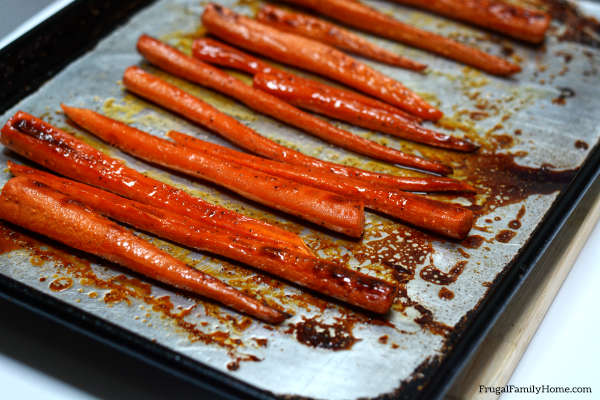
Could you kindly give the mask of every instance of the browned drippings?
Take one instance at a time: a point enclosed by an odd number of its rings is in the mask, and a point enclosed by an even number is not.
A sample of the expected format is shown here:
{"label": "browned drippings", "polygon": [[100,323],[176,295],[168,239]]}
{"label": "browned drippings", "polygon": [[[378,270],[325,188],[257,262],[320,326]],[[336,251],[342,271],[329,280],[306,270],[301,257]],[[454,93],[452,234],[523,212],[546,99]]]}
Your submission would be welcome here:
{"label": "browned drippings", "polygon": [[440,270],[436,267],[432,265],[429,265],[423,268],[420,273],[420,277],[424,280],[431,283],[438,285],[447,285],[455,282],[463,271],[468,262],[469,261],[458,261],[447,273]]}
{"label": "browned drippings", "polygon": [[457,250],[463,258],[470,258],[471,256],[470,254],[465,251],[462,247],[458,247]]}
{"label": "browned drippings", "polygon": [[52,291],[58,292],[66,290],[70,288],[73,284],[73,282],[71,278],[67,277],[60,277],[50,282],[49,287]]}
{"label": "browned drippings", "polygon": [[309,319],[305,318],[301,321],[294,324],[289,324],[289,328],[284,332],[290,334],[295,333],[296,338],[299,342],[311,347],[320,348],[337,351],[338,350],[349,350],[358,340],[352,334],[352,329],[355,321],[347,319],[336,319],[336,323],[328,324],[319,321],[314,317]]}
{"label": "browned drippings", "polygon": [[445,337],[452,331],[452,327],[442,323],[435,321],[433,317],[433,313],[429,310],[420,305],[415,305],[415,309],[421,313],[421,316],[414,320],[418,323],[424,328],[435,334],[440,335]]}
{"label": "browned drippings", "polygon": [[482,245],[485,240],[486,239],[482,236],[478,235],[472,235],[468,236],[460,242],[460,245],[466,248],[473,249],[477,249]]}
{"label": "browned drippings", "polygon": [[554,20],[561,22],[565,29],[560,33],[559,38],[560,40],[576,42],[590,46],[600,48],[600,23],[593,17],[584,16],[576,6],[567,0],[537,0],[544,9],[551,15]]}
{"label": "browned drippings", "polygon": [[443,287],[439,290],[438,294],[439,298],[447,300],[450,300],[454,298],[454,292],[445,287]]}
{"label": "browned drippings", "polygon": [[240,367],[240,363],[243,362],[256,362],[263,361],[257,357],[253,355],[242,355],[244,356],[240,356],[236,357],[232,362],[227,363],[226,368],[231,371],[235,371],[239,369]]}
{"label": "browned drippings", "polygon": [[252,338],[252,340],[254,340],[259,347],[267,347],[268,341],[268,339],[264,338]]}
{"label": "browned drippings", "polygon": [[496,241],[503,243],[507,243],[511,241],[517,233],[511,230],[501,230],[495,237]]}
{"label": "browned drippings", "polygon": [[560,92],[558,97],[552,99],[552,103],[558,105],[565,105],[566,103],[566,99],[571,98],[575,96],[575,92],[573,89],[565,87],[561,87],[563,88],[558,88]]}
{"label": "browned drippings", "polygon": [[589,147],[588,143],[582,140],[576,140],[574,144],[575,148],[583,150],[587,150]]}
{"label": "browned drippings", "polygon": [[520,228],[522,224],[521,220],[524,215],[526,211],[526,209],[524,205],[522,205],[519,210],[514,220],[512,220],[508,223],[508,227],[515,230]]}
{"label": "browned drippings", "polygon": [[378,338],[378,342],[382,344],[386,344],[388,343],[388,339],[389,339],[388,335],[382,335],[382,336]]}
{"label": "browned drippings", "polygon": [[487,214],[496,208],[520,202],[535,194],[550,194],[560,190],[568,184],[576,174],[577,170],[554,171],[547,167],[535,168],[518,165],[515,161],[515,155],[507,154],[489,154],[485,153],[464,157],[464,162],[462,166],[455,168],[455,175],[465,177],[467,181],[485,191],[486,199],[483,205],[469,207],[479,216]]}

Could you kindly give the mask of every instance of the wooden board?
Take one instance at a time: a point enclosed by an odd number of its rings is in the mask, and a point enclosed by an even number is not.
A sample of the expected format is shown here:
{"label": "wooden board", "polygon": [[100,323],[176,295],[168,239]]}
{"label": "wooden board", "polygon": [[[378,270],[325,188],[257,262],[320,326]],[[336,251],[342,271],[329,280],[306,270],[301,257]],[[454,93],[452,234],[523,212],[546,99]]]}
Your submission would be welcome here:
{"label": "wooden board", "polygon": [[600,218],[600,179],[597,179],[578,207],[568,220],[544,256],[520,289],[483,342],[477,352],[458,378],[448,394],[446,399],[497,399],[497,395],[490,393],[479,393],[479,385],[494,386],[498,387],[506,385],[549,308],[586,242]]}

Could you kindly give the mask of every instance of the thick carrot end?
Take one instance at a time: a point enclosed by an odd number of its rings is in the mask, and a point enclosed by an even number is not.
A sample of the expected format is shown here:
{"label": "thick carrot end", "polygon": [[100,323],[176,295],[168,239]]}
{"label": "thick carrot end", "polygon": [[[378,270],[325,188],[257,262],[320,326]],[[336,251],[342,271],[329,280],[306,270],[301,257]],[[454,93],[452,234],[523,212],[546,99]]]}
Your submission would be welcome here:
{"label": "thick carrot end", "polygon": [[475,218],[474,213],[468,209],[464,209],[463,216],[458,224],[457,224],[454,238],[459,239],[464,239],[468,234],[473,226]]}

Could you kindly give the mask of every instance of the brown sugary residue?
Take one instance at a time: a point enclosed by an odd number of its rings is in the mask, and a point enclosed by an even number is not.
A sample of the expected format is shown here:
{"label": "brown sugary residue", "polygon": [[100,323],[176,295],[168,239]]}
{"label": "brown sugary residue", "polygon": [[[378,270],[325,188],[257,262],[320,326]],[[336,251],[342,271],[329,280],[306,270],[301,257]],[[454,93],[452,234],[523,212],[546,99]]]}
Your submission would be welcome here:
{"label": "brown sugary residue", "polygon": [[267,347],[268,341],[268,339],[264,338],[252,338],[252,340],[254,340],[259,347]]}
{"label": "brown sugary residue", "polygon": [[522,217],[525,215],[526,209],[524,205],[522,205],[519,210],[514,220],[512,220],[508,223],[508,227],[515,230],[520,228],[522,224],[521,221]]}
{"label": "brown sugary residue", "polygon": [[336,322],[332,323],[326,323],[319,321],[316,317],[308,318],[303,317],[303,320],[294,324],[289,324],[285,333],[291,334],[295,334],[296,339],[303,344],[312,347],[337,351],[340,350],[348,350],[359,340],[353,336],[352,331],[355,321],[347,319],[336,318]]}
{"label": "brown sugary residue", "polygon": [[432,265],[429,265],[423,268],[420,273],[420,277],[424,280],[431,283],[438,285],[447,285],[455,282],[462,273],[468,261],[457,261],[454,266],[447,273],[440,270],[436,267]]}
{"label": "brown sugary residue", "polygon": [[479,216],[487,214],[496,208],[520,202],[535,194],[550,194],[560,190],[568,184],[576,174],[577,170],[568,170],[556,171],[544,166],[537,168],[528,167],[517,164],[515,160],[516,155],[506,154],[483,154],[464,157],[464,164],[459,167],[455,168],[455,175],[466,177],[468,182],[483,190],[486,199],[480,204],[469,207]]}
{"label": "brown sugary residue", "polygon": [[235,371],[239,369],[240,367],[240,363],[243,362],[256,362],[263,361],[254,355],[243,355],[237,357],[232,361],[226,364],[226,368],[231,371]]}
{"label": "brown sugary residue", "polygon": [[468,236],[460,242],[461,246],[462,246],[469,249],[477,249],[486,241],[484,237],[479,235],[472,235]]}
{"label": "brown sugary residue", "polygon": [[554,98],[552,101],[553,104],[558,105],[564,106],[566,104],[566,100],[575,96],[576,94],[574,90],[570,88],[566,87],[560,87],[562,88],[558,88],[560,92],[558,97]]}
{"label": "brown sugary residue", "polygon": [[582,140],[576,140],[574,145],[576,149],[587,150],[589,147],[588,143]]}
{"label": "brown sugary residue", "polygon": [[50,282],[49,287],[52,291],[58,292],[66,290],[70,288],[73,284],[73,282],[71,278],[67,277],[60,277]]}
{"label": "brown sugary residue", "polygon": [[439,298],[447,300],[450,300],[454,298],[454,292],[449,289],[445,287],[443,287],[439,290],[438,294]]}
{"label": "brown sugary residue", "polygon": [[560,40],[576,42],[597,48],[600,48],[600,24],[597,19],[583,15],[576,5],[569,1],[565,0],[537,0],[540,6],[551,15],[554,20],[560,22],[562,31],[557,32]]}
{"label": "brown sugary residue", "polygon": [[501,230],[495,237],[496,241],[503,243],[508,243],[516,236],[516,232],[515,232],[511,230]]}
{"label": "brown sugary residue", "polygon": [[382,344],[387,344],[388,342],[389,337],[388,335],[384,335],[378,338],[378,342]]}

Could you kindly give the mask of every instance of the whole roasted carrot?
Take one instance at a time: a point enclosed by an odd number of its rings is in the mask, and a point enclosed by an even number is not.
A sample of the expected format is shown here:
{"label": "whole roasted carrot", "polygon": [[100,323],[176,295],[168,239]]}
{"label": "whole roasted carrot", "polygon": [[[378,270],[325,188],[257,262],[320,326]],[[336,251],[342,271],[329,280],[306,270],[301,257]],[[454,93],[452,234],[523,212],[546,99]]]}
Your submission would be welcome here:
{"label": "whole roasted carrot", "polygon": [[306,37],[355,54],[391,65],[407,69],[419,71],[424,70],[427,66],[396,54],[381,47],[341,27],[321,19],[305,14],[292,12],[270,5],[266,5],[261,8],[256,16],[256,20],[280,30]]}
{"label": "whole roasted carrot", "polygon": [[356,28],[428,51],[476,68],[494,75],[505,76],[511,75],[520,71],[520,67],[501,58],[442,36],[404,23],[354,0],[284,0],[290,3],[306,7]]}
{"label": "whole roasted carrot", "polygon": [[206,38],[199,38],[194,40],[192,48],[192,52],[194,57],[200,60],[213,64],[246,72],[252,75],[259,73],[273,74],[287,76],[293,76],[298,79],[301,79],[313,85],[317,85],[323,90],[328,92],[335,89],[337,94],[341,98],[360,103],[361,105],[368,106],[372,108],[381,109],[405,119],[420,123],[422,119],[412,114],[406,112],[387,103],[365,96],[353,91],[337,88],[333,86],[310,79],[297,76],[270,65],[248,54],[214,39]]}
{"label": "whole roasted carrot", "polygon": [[451,169],[436,161],[431,161],[390,148],[338,128],[321,119],[300,110],[291,105],[261,91],[253,89],[239,80],[212,66],[182,53],[176,49],[151,37],[144,35],[139,38],[137,46],[141,54],[154,64],[170,72],[183,78],[229,95],[243,102],[250,107],[303,130],[324,140],[363,155],[401,165],[442,174],[450,173]]}
{"label": "whole roasted carrot", "polygon": [[399,3],[421,8],[455,19],[463,21],[505,34],[514,38],[533,43],[539,43],[543,41],[551,20],[550,16],[544,12],[523,8],[503,1],[491,0],[393,0]]}
{"label": "whole roasted carrot", "polygon": [[364,227],[364,214],[362,202],[349,199],[342,196],[252,169],[245,168],[234,162],[206,154],[190,151],[186,148],[111,119],[89,110],[61,105],[67,116],[79,125],[103,140],[136,157],[225,187],[247,198],[352,237],[361,237]]}
{"label": "whole roasted carrot", "polygon": [[196,221],[230,230],[235,233],[259,240],[275,243],[280,247],[288,247],[305,254],[312,254],[302,240],[295,234],[261,221],[250,218],[218,206],[213,205],[173,187],[148,177],[128,167],[121,161],[109,157],[78,139],[29,114],[19,111],[2,128],[1,142],[8,148],[37,163],[60,174],[146,204],[167,208],[177,213],[188,216]]}
{"label": "whole roasted carrot", "polygon": [[363,231],[364,217],[362,202],[351,200],[347,198],[258,171],[242,167],[237,163],[190,151],[183,147],[88,110],[62,106],[68,117],[79,125],[103,140],[134,156],[223,186],[245,197],[296,216],[335,231],[354,237],[360,237]]}
{"label": "whole roasted carrot", "polygon": [[328,90],[323,90],[322,85],[317,84],[313,85],[309,80],[298,78],[292,75],[258,73],[254,77],[254,86],[300,108],[309,110],[366,128],[390,134],[405,139],[438,147],[467,152],[475,151],[479,148],[471,142],[427,129],[413,122],[381,109],[375,109],[355,101],[350,100],[338,95],[339,89],[332,88]]}
{"label": "whole roasted carrot", "polygon": [[368,181],[372,184],[395,189],[399,187],[409,187],[416,191],[473,191],[473,188],[455,180],[444,178],[423,178],[401,177],[377,173],[327,162],[314,158],[280,145],[273,141],[260,135],[256,132],[232,118],[220,112],[203,101],[176,87],[146,73],[138,67],[129,67],[125,73],[123,82],[128,89],[135,93],[215,132],[241,147],[265,157],[294,164],[321,168],[341,176],[350,176]]}
{"label": "whole roasted carrot", "polygon": [[363,201],[368,208],[391,216],[421,228],[454,238],[464,238],[472,227],[474,216],[471,211],[463,207],[428,199],[424,197],[399,191],[390,191],[377,189],[364,184],[360,181],[352,178],[342,178],[332,174],[260,158],[197,139],[182,133],[172,131],[168,134],[174,141],[197,151],[215,156],[241,164],[248,168],[256,169],[265,172]]}
{"label": "whole roasted carrot", "polygon": [[18,177],[7,181],[0,196],[0,219],[7,221],[48,237],[74,248],[103,258],[161,282],[210,298],[236,310],[250,315],[270,323],[280,323],[286,318],[285,314],[261,303],[213,277],[190,267],[135,235],[126,229],[94,213],[73,199],[50,188],[44,184],[26,177]]}
{"label": "whole roasted carrot", "polygon": [[212,34],[217,36],[226,41],[284,63],[308,70],[340,82],[378,98],[422,118],[430,120],[438,120],[443,116],[442,112],[430,105],[399,82],[375,70],[353,58],[325,44],[296,35],[283,32],[249,18],[239,15],[224,7],[210,3],[205,8],[202,18],[203,26]]}
{"label": "whole roasted carrot", "polygon": [[[236,260],[292,282],[368,310],[381,313],[388,311],[394,298],[394,285],[350,270],[340,265],[306,255],[292,252],[286,249],[258,243],[216,228],[208,228],[187,217],[120,197],[96,188],[27,167],[9,162],[9,167],[13,175],[30,177],[75,200],[79,201],[100,214],[171,241],[182,244],[188,247],[221,255]],[[336,274],[340,279],[332,279]],[[365,281],[370,284],[364,286]]]}

